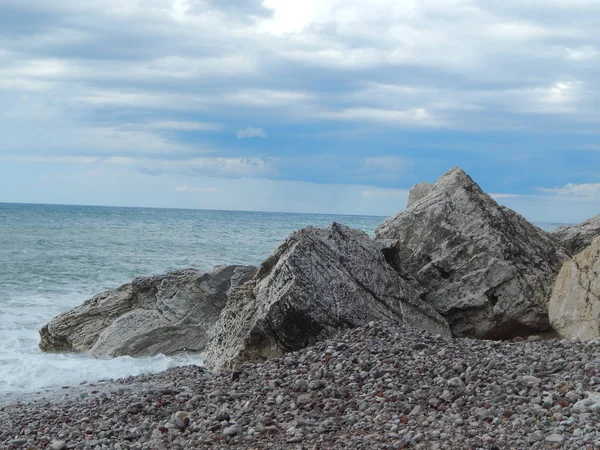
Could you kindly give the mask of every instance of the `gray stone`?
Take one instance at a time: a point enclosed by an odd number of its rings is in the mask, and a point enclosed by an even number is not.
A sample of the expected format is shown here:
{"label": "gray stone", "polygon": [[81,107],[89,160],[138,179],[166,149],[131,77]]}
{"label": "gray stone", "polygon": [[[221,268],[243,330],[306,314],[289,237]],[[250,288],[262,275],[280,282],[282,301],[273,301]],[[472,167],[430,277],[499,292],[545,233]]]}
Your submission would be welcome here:
{"label": "gray stone", "polygon": [[67,444],[66,441],[60,440],[53,440],[50,445],[50,449],[53,450],[63,450],[67,448]]}
{"label": "gray stone", "polygon": [[205,364],[210,369],[219,371],[234,368],[248,361],[260,361],[291,351],[298,350],[330,336],[343,329],[364,325],[374,320],[384,320],[409,325],[438,334],[450,336],[448,325],[432,307],[421,301],[419,292],[398,274],[387,262],[379,246],[363,232],[335,223],[323,229],[308,227],[294,233],[283,242],[275,252],[263,262],[254,278],[230,294],[230,300],[222,313],[213,338],[207,346]]}
{"label": "gray stone", "polygon": [[382,240],[386,257],[399,273],[408,278],[414,277],[426,291],[424,299],[446,318],[454,335],[481,338],[511,338],[549,329],[547,303],[550,298],[553,282],[564,261],[568,259],[566,251],[543,231],[532,225],[514,211],[501,206],[487,194],[461,169],[453,168],[437,180],[424,196],[411,203],[404,212],[383,222],[376,232],[376,240]]}
{"label": "gray stone", "polygon": [[222,434],[229,437],[236,436],[240,431],[238,427],[234,425],[235,426],[230,426],[223,429]]}
{"label": "gray stone", "polygon": [[592,241],[595,237],[600,236],[600,214],[590,219],[577,225],[560,227],[552,232],[551,231],[551,236],[564,246],[571,255],[575,255],[590,245]]}
{"label": "gray stone", "polygon": [[433,186],[430,183],[424,182],[414,185],[409,191],[409,196],[407,204],[407,208],[427,195],[431,190]]}
{"label": "gray stone", "polygon": [[581,413],[592,412],[600,412],[600,392],[589,392],[587,398],[576,402],[572,407],[573,411]]}
{"label": "gray stone", "polygon": [[549,305],[549,314],[550,322],[554,329],[564,338],[577,341],[589,341],[600,337],[600,275],[600,236],[593,240],[592,244],[564,264],[557,278]]}
{"label": "gray stone", "polygon": [[81,305],[56,317],[40,330],[40,348],[44,351],[90,351],[93,356],[100,357],[129,355],[134,356],[152,356],[160,353],[168,355],[183,351],[202,351],[212,332],[222,309],[226,303],[229,290],[251,278],[257,270],[253,267],[241,266],[224,266],[207,273],[192,269],[171,272],[163,275],[136,278],[132,282],[114,290],[99,294]]}
{"label": "gray stone", "polygon": [[564,437],[562,435],[554,433],[546,437],[545,440],[546,442],[555,443],[561,443],[564,441]]}

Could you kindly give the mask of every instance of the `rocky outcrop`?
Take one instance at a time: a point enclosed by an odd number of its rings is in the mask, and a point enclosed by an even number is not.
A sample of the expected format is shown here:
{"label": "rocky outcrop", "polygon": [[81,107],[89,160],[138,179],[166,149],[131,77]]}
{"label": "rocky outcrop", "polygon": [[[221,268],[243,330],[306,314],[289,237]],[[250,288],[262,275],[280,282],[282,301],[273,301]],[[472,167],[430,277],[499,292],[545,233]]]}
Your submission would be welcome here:
{"label": "rocky outcrop", "polygon": [[409,196],[407,204],[407,207],[411,206],[412,204],[426,196],[430,191],[432,187],[431,183],[424,182],[413,186],[409,191]]}
{"label": "rocky outcrop", "polygon": [[233,368],[247,362],[260,361],[290,351],[301,349],[342,329],[355,327],[373,320],[382,320],[413,325],[418,328],[446,336],[450,335],[448,325],[434,309],[420,300],[419,293],[387,263],[379,246],[363,232],[333,223],[325,229],[305,228],[289,236],[270,257],[264,261],[252,280],[231,292],[229,302],[223,311],[214,335],[207,347],[205,363],[208,368],[216,371]]}
{"label": "rocky outcrop", "polygon": [[40,348],[44,351],[90,351],[93,356],[99,357],[128,355],[133,356],[147,356],[161,353],[167,355],[182,351],[199,351],[203,350],[226,303],[229,290],[250,279],[256,273],[256,268],[247,266],[224,266],[207,273],[192,269],[171,272],[163,275],[136,278],[130,283],[96,296],[77,307],[58,316],[40,330]]}
{"label": "rocky outcrop", "polygon": [[563,226],[556,229],[551,234],[560,244],[564,246],[571,255],[576,255],[591,244],[592,240],[597,236],[600,236],[600,215],[598,215],[582,223],[571,226]]}
{"label": "rocky outcrop", "polygon": [[[532,225],[514,211],[499,205],[488,195],[461,169],[454,168],[439,178],[420,198],[409,205],[405,211],[385,221],[376,231],[376,239],[385,240],[387,258],[402,273],[414,276],[426,291],[424,299],[446,318],[455,335],[482,338],[508,338],[546,330],[549,326],[547,307],[555,277],[569,255],[543,231]],[[390,239],[395,240],[394,248],[390,250]]]}
{"label": "rocky outcrop", "polygon": [[578,254],[571,260],[565,262],[557,278],[549,305],[549,316],[552,327],[563,337],[571,340],[582,341],[587,341],[600,338],[600,236],[593,240],[591,245]]}

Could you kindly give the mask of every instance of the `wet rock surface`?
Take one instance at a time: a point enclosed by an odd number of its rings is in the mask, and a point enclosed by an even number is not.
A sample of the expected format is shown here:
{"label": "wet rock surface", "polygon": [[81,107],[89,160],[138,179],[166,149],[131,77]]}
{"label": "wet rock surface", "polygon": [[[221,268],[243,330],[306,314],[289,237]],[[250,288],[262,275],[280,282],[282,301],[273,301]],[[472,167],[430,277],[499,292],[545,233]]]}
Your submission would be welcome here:
{"label": "wet rock surface", "polygon": [[44,351],[90,351],[93,356],[100,357],[129,355],[134,356],[149,356],[161,353],[168,355],[181,351],[201,351],[210,337],[221,311],[227,301],[227,295],[230,289],[246,281],[254,275],[256,268],[249,266],[224,266],[214,268],[210,273],[193,269],[181,270],[155,276],[136,278],[130,283],[98,295],[79,306],[56,317],[40,330],[40,348]]}
{"label": "wet rock surface", "polygon": [[63,401],[14,404],[0,409],[0,449],[48,448],[91,449],[283,448],[372,449],[583,449],[600,447],[600,340],[579,344],[561,340],[505,342],[447,338],[387,323],[373,323],[350,330],[313,346],[254,366],[245,365],[232,372],[214,375],[195,365],[173,369],[160,374],[117,380],[122,389],[106,390]]}
{"label": "wet rock surface", "polygon": [[424,299],[446,318],[455,336],[500,339],[532,334],[550,329],[547,307],[556,275],[568,257],[566,251],[545,232],[534,226],[512,210],[501,206],[487,194],[460,168],[454,168],[439,178],[434,185],[417,188],[413,200],[404,212],[386,220],[376,231],[376,239],[384,241],[388,259],[403,276],[413,276],[425,291]]}
{"label": "wet rock surface", "polygon": [[234,368],[246,362],[256,362],[305,347],[345,329],[363,325],[373,320],[384,320],[408,325],[450,337],[450,331],[446,322],[433,308],[420,299],[420,292],[404,279],[388,264],[380,247],[365,233],[334,222],[325,228],[308,227],[294,233],[284,241],[272,255],[265,260],[252,280],[230,293],[227,305],[222,312],[213,337],[206,347],[206,367],[216,371]]}

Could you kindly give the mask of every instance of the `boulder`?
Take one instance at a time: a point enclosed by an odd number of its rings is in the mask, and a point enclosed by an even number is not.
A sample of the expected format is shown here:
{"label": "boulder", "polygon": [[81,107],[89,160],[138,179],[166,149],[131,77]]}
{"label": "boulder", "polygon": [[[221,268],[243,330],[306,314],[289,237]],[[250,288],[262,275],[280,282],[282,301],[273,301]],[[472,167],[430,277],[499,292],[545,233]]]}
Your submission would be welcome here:
{"label": "boulder", "polygon": [[600,338],[600,236],[592,241],[591,245],[575,256],[564,264],[557,278],[549,305],[549,316],[552,327],[564,338],[576,341],[587,341]]}
{"label": "boulder", "polygon": [[308,227],[294,233],[284,241],[272,255],[263,262],[254,278],[231,292],[230,300],[222,313],[214,335],[207,346],[205,364],[210,369],[218,371],[234,368],[246,362],[255,362],[303,348],[332,335],[340,330],[366,324],[370,321],[379,320],[401,323],[444,336],[450,336],[448,325],[434,309],[419,299],[420,292],[403,279],[386,261],[379,245],[364,233],[333,222],[325,229]]}
{"label": "boulder", "polygon": [[600,236],[600,215],[599,215],[579,224],[571,226],[563,226],[556,229],[551,234],[560,244],[564,246],[571,255],[576,255],[591,244],[592,240],[597,236]]}
{"label": "boulder", "polygon": [[426,196],[430,191],[432,187],[431,183],[424,182],[413,186],[409,191],[409,196],[407,204],[407,207]]}
{"label": "boulder", "polygon": [[[553,241],[547,233],[532,225],[514,211],[501,206],[487,194],[460,168],[453,168],[441,177],[419,198],[410,204],[405,211],[385,221],[376,231],[376,240],[383,240],[387,258],[404,277],[413,276],[425,290],[424,300],[433,306],[448,322],[455,336],[500,339],[532,334],[549,329],[547,307],[555,277],[568,256],[561,246]],[[390,240],[396,241],[391,249]]]}
{"label": "boulder", "polygon": [[56,317],[40,330],[40,347],[42,351],[71,351],[80,352],[89,351],[94,357],[139,356],[149,356],[161,353],[167,355],[182,351],[202,351],[212,332],[220,314],[227,301],[227,295],[230,289],[252,278],[256,271],[256,267],[242,266],[223,266],[206,273],[193,269],[182,270],[156,276],[135,278],[131,283],[98,295],[79,306]]}

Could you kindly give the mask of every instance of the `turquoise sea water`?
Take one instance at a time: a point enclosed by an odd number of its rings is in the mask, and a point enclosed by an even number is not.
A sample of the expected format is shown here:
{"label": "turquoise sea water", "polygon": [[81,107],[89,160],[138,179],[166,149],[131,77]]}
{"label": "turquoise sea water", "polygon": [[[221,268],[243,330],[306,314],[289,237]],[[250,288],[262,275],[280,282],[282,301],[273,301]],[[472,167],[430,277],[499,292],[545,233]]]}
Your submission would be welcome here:
{"label": "turquoise sea water", "polygon": [[[158,357],[141,359],[125,357],[98,361],[85,355],[59,354],[41,354],[38,349],[38,329],[56,315],[81,303],[99,292],[119,286],[134,277],[161,273],[175,269],[193,267],[207,270],[218,264],[258,264],[274,250],[279,242],[293,231],[308,225],[323,226],[335,221],[363,230],[372,235],[384,217],[352,216],[138,208],[7,204],[0,203],[0,398],[63,385],[72,385],[82,382],[159,371],[175,365],[201,362],[198,356]],[[555,224],[538,224],[547,229],[553,228]]]}
{"label": "turquoise sea water", "polygon": [[199,361],[198,357],[182,356],[175,358],[159,356],[153,358],[137,359],[126,357],[107,360],[96,360],[83,355],[43,354],[38,351],[38,329],[56,315],[81,303],[99,292],[119,286],[137,276],[156,274],[171,270],[192,267],[207,270],[218,264],[258,264],[274,250],[279,242],[293,231],[308,225],[323,226],[336,221],[372,234],[384,218],[378,217],[165,209],[7,204],[0,203],[0,343],[0,396],[22,392],[30,392],[49,387],[76,384],[80,382],[159,371],[175,365]]}

